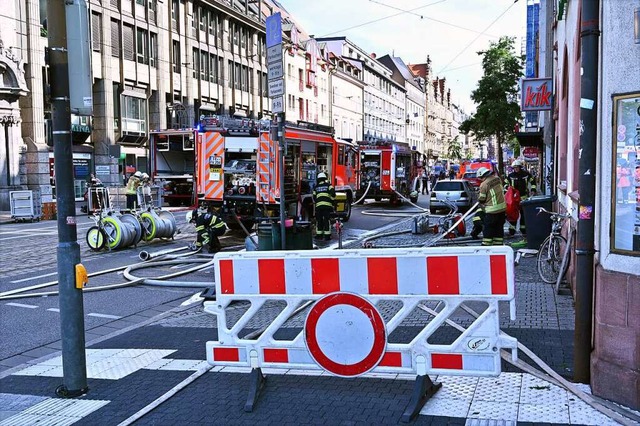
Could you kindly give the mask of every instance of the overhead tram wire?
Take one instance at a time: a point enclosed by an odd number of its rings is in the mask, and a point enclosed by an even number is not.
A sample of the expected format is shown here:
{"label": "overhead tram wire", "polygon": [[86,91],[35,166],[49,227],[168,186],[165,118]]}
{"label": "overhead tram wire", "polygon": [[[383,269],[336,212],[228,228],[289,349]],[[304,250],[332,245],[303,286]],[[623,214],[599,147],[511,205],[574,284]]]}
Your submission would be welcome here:
{"label": "overhead tram wire", "polygon": [[448,69],[448,67],[474,43],[492,26],[510,10],[519,0],[514,0],[512,4],[510,5],[495,19],[475,38],[468,44],[446,65],[437,73],[440,74]]}
{"label": "overhead tram wire", "polygon": [[[472,29],[460,26],[449,22],[440,20],[416,13],[411,10],[406,10],[384,3],[380,2],[376,0],[369,0],[369,1],[392,9],[400,11],[417,16],[423,19],[429,20],[460,29],[478,34],[482,34],[482,32]],[[487,34],[483,34],[484,35],[488,37],[495,38],[499,38],[498,36]]]}
{"label": "overhead tram wire", "polygon": [[412,9],[404,10],[398,13],[366,22],[346,28],[335,31],[321,36],[320,38],[322,38],[341,33],[347,31],[365,26],[371,24],[375,23],[398,16],[409,13],[434,5],[447,1],[448,0],[440,0],[421,6]]}

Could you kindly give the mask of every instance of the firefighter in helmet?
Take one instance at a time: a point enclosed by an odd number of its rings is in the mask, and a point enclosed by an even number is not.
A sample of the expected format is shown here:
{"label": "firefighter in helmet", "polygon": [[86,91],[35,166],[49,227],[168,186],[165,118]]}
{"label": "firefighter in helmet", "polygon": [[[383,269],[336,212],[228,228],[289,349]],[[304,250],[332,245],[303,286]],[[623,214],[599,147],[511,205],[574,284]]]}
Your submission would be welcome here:
{"label": "firefighter in helmet", "polygon": [[127,209],[132,210],[134,209],[137,201],[137,188],[141,185],[142,175],[141,171],[137,171],[132,175],[131,175],[127,183],[126,188],[126,201]]}
{"label": "firefighter in helmet", "polygon": [[315,208],[316,226],[316,238],[320,239],[329,240],[331,239],[331,234],[330,217],[334,211],[335,203],[335,189],[329,182],[326,173],[320,172],[317,176],[317,183],[313,192],[313,199]]}
{"label": "firefighter in helmet", "polygon": [[483,180],[479,189],[478,203],[481,204],[485,215],[484,224],[482,232],[483,233],[482,246],[493,245],[502,245],[504,240],[504,228],[506,205],[503,186],[500,178],[492,175],[491,169],[480,167],[477,172],[477,177]]}
{"label": "firefighter in helmet", "polygon": [[217,253],[222,248],[218,238],[224,234],[227,229],[225,223],[210,209],[205,213],[199,213],[197,209],[196,209],[187,213],[186,218],[187,222],[195,224],[197,235],[195,246],[198,250],[208,245],[208,253]]}
{"label": "firefighter in helmet", "polygon": [[[520,200],[523,201],[527,199],[530,195],[533,196],[537,194],[537,189],[534,177],[523,167],[524,165],[521,160],[515,160],[512,165],[514,171],[507,176],[506,187],[511,186],[519,192]],[[526,234],[526,226],[524,214],[522,206],[520,208],[520,231],[524,237]],[[509,234],[514,235],[516,231],[515,227],[517,222],[509,222]]]}

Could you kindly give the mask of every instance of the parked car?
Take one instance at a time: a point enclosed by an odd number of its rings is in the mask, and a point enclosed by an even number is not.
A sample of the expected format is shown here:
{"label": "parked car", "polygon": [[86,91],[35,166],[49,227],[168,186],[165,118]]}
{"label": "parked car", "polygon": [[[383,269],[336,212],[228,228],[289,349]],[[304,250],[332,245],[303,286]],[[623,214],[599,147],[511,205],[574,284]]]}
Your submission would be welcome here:
{"label": "parked car", "polygon": [[456,205],[459,210],[467,210],[473,206],[477,200],[477,194],[468,181],[464,180],[439,180],[436,184],[431,193],[430,206],[432,212],[435,212],[439,209],[448,209],[450,208],[446,202],[447,201]]}

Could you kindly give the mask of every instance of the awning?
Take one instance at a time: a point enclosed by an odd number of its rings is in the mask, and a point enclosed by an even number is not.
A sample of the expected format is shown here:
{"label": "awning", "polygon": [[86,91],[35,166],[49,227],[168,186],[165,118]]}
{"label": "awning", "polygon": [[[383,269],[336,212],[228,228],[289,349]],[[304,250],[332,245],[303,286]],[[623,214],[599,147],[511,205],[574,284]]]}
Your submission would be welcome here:
{"label": "awning", "polygon": [[127,96],[139,98],[143,99],[147,99],[147,95],[143,92],[132,90],[123,90],[122,93],[123,96]]}
{"label": "awning", "polygon": [[542,147],[543,141],[543,133],[539,131],[537,132],[518,132],[515,134],[516,138],[521,146],[524,147],[528,146],[535,147]]}

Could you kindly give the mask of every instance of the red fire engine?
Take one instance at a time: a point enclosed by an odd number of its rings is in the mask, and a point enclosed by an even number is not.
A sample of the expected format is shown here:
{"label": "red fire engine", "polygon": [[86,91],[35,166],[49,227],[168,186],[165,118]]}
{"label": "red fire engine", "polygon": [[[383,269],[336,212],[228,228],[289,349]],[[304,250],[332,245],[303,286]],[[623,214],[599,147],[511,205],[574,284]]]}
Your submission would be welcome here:
{"label": "red fire engine", "polygon": [[417,193],[412,194],[417,174],[417,168],[412,160],[412,152],[408,144],[399,142],[361,142],[359,146],[360,156],[360,185],[356,194],[356,198],[372,199],[379,201],[384,197],[395,203],[401,200],[398,193],[415,203],[417,199]]}
{"label": "red fire engine", "polygon": [[[295,124],[289,123],[285,125],[286,152],[284,154],[284,197],[288,215],[308,219],[313,215],[313,204],[312,195],[318,173],[323,172],[327,174],[339,195],[338,212],[345,221],[349,219],[357,182],[357,145],[346,140],[334,139],[332,127],[299,121]],[[270,132],[263,132],[260,136],[258,151],[257,203],[273,214],[279,209],[281,191],[279,178],[278,159],[281,154],[278,142],[272,139]]]}

